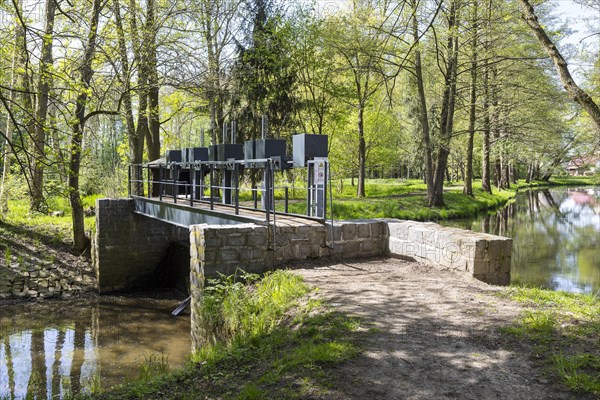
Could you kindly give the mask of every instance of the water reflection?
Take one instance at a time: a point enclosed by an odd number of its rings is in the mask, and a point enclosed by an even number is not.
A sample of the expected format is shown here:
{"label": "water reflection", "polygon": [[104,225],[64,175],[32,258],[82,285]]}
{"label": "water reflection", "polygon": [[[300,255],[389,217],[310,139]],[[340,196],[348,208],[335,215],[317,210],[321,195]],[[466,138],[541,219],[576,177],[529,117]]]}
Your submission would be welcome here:
{"label": "water reflection", "polygon": [[519,194],[515,201],[493,215],[488,215],[471,220],[451,223],[469,229],[513,238],[513,260],[511,274],[513,283],[520,283],[557,290],[574,292],[597,293],[600,289],[600,188],[572,189],[561,188],[530,191]]}
{"label": "water reflection", "polygon": [[171,367],[182,366],[190,352],[189,317],[171,318],[169,313],[176,302],[169,300],[112,297],[76,302],[52,302],[48,304],[26,304],[0,307],[0,400],[34,398],[38,399],[63,398],[78,392],[90,392],[134,379],[139,375],[139,368],[146,358],[153,354],[167,355]]}

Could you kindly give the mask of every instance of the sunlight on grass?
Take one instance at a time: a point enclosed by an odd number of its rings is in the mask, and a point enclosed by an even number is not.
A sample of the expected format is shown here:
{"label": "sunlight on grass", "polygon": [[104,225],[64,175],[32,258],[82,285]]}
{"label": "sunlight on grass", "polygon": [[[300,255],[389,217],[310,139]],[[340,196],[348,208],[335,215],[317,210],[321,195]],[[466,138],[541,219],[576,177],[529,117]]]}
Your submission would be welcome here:
{"label": "sunlight on grass", "polygon": [[600,394],[600,324],[600,298],[591,294],[578,294],[525,287],[510,287],[504,291],[502,295],[531,308],[524,311],[521,318],[503,330],[521,339],[530,340],[536,344],[536,351],[539,356],[552,366],[553,372],[567,388],[576,392]]}

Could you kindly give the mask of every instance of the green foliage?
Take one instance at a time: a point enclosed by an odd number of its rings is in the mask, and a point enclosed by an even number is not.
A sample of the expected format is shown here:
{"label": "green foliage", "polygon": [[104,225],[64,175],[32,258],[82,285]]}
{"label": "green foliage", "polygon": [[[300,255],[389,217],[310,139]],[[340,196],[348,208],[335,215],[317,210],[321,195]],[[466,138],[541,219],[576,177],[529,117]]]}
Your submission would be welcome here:
{"label": "green foliage", "polygon": [[590,393],[600,395],[600,356],[592,354],[579,354],[575,356],[565,356],[561,354],[552,356],[553,363],[563,383],[571,390],[578,392]]}
{"label": "green foliage", "polygon": [[139,379],[143,381],[148,381],[155,378],[157,376],[166,375],[170,370],[168,359],[168,355],[162,354],[154,353],[149,355],[144,356],[144,361],[140,367],[140,374]]}
{"label": "green foliage", "polygon": [[291,274],[285,271],[276,271],[265,275],[261,280],[257,282],[259,275],[242,272],[238,274],[209,281],[205,289],[201,308],[199,312],[201,316],[200,331],[200,337],[205,338],[206,342],[202,352],[212,352],[214,347],[226,346],[242,343],[256,337],[267,334],[275,328],[286,310],[290,309],[294,304],[297,298],[307,293],[308,289],[299,276]]}
{"label": "green foliage", "polygon": [[536,353],[567,388],[577,392],[600,394],[600,357],[596,354],[600,354],[600,297],[595,296],[523,287],[511,287],[504,292],[505,296],[530,307],[513,325],[506,327],[504,331],[521,339],[532,341],[536,346]]}

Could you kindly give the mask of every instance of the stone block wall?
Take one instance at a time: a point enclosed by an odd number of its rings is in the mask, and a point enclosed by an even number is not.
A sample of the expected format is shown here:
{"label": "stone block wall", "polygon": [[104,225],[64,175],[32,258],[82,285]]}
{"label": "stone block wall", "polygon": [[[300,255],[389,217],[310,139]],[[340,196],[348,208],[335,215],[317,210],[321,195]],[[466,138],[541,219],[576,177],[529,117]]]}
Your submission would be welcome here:
{"label": "stone block wall", "polygon": [[[228,225],[195,225],[190,227],[190,286],[192,318],[192,343],[194,348],[201,346],[203,340],[199,336],[200,308],[205,278],[216,276],[218,272],[228,275],[234,274],[238,268],[251,272],[257,273],[298,261],[330,257],[341,259],[349,258],[383,256],[387,253],[385,221],[364,221],[362,222],[344,222],[333,225],[310,224],[297,226],[277,226],[273,235],[273,228],[252,224]],[[334,243],[329,242],[333,236]]]}
{"label": "stone block wall", "polygon": [[269,268],[284,265],[291,262],[328,257],[349,258],[383,256],[387,251],[385,240],[385,223],[381,221],[363,221],[361,222],[344,222],[333,225],[310,224],[295,226],[277,226],[274,233],[272,227],[251,224],[229,225],[195,225],[190,227],[191,264],[202,263],[205,276],[215,276],[218,271],[225,274],[233,274],[239,267],[249,272],[261,272]]}
{"label": "stone block wall", "polygon": [[483,233],[479,233],[450,227],[444,227],[434,223],[424,223],[411,221],[387,220],[389,240],[389,251],[391,255],[413,258],[418,261],[433,263],[454,269],[470,272],[475,278],[490,284],[505,285],[510,283],[511,254],[512,250],[512,239]]}
{"label": "stone block wall", "polygon": [[188,239],[189,234],[188,230],[157,220],[134,214],[134,201],[130,199],[98,199],[96,205],[96,230],[93,240],[92,253],[93,263],[96,269],[98,289],[101,293],[126,289],[135,286],[155,270],[164,258],[170,244],[175,241]]}

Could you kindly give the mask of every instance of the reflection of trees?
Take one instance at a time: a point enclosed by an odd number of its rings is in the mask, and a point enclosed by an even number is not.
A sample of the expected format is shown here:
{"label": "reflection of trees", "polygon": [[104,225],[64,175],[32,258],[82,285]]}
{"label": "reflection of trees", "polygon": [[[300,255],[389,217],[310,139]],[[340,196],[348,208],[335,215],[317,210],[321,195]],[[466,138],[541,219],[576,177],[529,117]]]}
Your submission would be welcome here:
{"label": "reflection of trees", "polygon": [[[48,328],[25,330],[0,336],[0,399],[9,398],[63,398],[70,393],[74,393],[79,390],[80,374],[81,367],[85,363],[96,368],[96,352],[85,352],[82,344],[86,342],[85,337],[90,327],[90,321],[77,323],[72,323],[58,329]],[[26,325],[26,321],[12,321],[15,326]],[[73,373],[76,379],[71,379]]]}
{"label": "reflection of trees", "polygon": [[[569,194],[564,190],[546,190],[528,191],[518,196],[515,201],[493,215],[486,216],[472,225],[474,229],[494,234],[513,238],[513,280],[525,282],[532,285],[569,290],[587,285],[587,290],[600,288],[600,235],[594,223],[586,220],[593,211],[588,204],[577,204],[573,206],[569,201]],[[561,276],[572,283],[558,282],[555,276]],[[564,287],[565,283],[573,287]]]}

